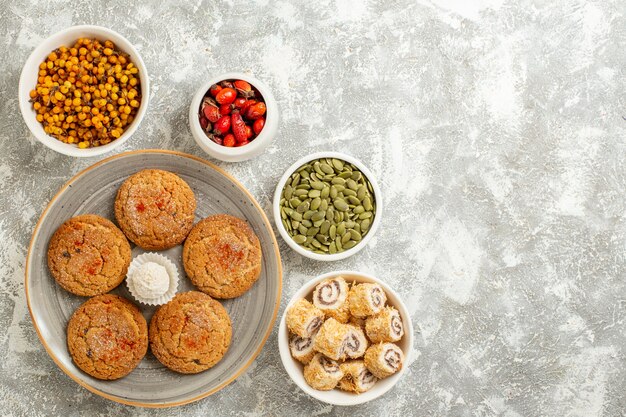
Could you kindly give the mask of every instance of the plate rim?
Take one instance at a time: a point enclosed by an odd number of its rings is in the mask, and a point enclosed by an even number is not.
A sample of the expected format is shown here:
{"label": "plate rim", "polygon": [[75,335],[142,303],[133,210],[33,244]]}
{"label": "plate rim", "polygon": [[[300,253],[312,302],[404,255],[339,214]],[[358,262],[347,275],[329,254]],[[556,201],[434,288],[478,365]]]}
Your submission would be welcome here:
{"label": "plate rim", "polygon": [[[60,188],[50,200],[41,214],[33,230],[25,262],[24,287],[29,314],[39,339],[49,356],[62,371],[74,381],[91,392],[109,400],[126,405],[149,408],[165,408],[178,406],[191,403],[207,397],[223,389],[244,373],[260,354],[268,339],[274,327],[281,302],[283,275],[282,261],[277,240],[269,219],[254,196],[233,176],[211,162],[197,156],[178,151],[158,149],[144,149],[124,152],[103,159],[85,168],[74,175]],[[172,155],[191,159],[204,164],[217,171],[229,179],[250,198],[253,204],[259,211],[263,221],[269,229],[278,263],[277,267],[278,273],[278,282],[277,297],[271,321],[258,348],[239,371],[213,389],[186,400],[158,403],[146,403],[138,401],[126,400],[106,393],[84,382],[74,375],[63,365],[43,338],[41,331],[33,313],[29,291],[28,281],[31,256],[35,239],[39,232],[41,225],[49,210],[63,192],[76,180],[88,172],[110,161],[131,155],[140,154],[156,154],[158,153]]]}

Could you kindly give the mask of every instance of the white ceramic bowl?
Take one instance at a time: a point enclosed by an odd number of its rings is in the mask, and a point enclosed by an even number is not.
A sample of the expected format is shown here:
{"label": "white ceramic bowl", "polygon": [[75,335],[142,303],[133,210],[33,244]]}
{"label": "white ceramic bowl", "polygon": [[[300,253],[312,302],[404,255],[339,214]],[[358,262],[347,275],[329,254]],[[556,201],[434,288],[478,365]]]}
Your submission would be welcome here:
{"label": "white ceramic bowl", "polygon": [[[310,281],[297,291],[287,305],[284,312],[279,325],[278,336],[279,352],[284,367],[291,378],[304,392],[321,401],[331,404],[345,406],[361,404],[377,398],[389,391],[401,378],[410,362],[410,358],[414,341],[413,327],[409,313],[405,305],[397,294],[381,280],[363,273],[352,271],[334,271],[322,275]],[[289,348],[289,334],[286,324],[286,313],[293,303],[300,298],[305,298],[311,301],[313,291],[316,285],[322,281],[337,276],[343,276],[347,282],[366,282],[380,284],[387,296],[387,304],[397,308],[403,322],[405,334],[397,344],[403,351],[405,358],[402,368],[396,374],[380,380],[368,391],[359,395],[335,389],[328,391],[322,391],[316,390],[309,386],[303,376],[303,365],[292,357]]]}
{"label": "white ceramic bowl", "polygon": [[[144,63],[136,49],[125,37],[114,31],[104,27],[88,25],[70,27],[54,34],[46,39],[34,49],[24,65],[19,82],[19,106],[25,122],[33,135],[46,146],[62,154],[78,157],[89,157],[104,154],[125,143],[137,129],[145,114],[148,106],[150,90],[148,73]],[[66,144],[44,132],[43,125],[36,120],[36,113],[30,102],[29,92],[35,88],[38,76],[39,66],[54,49],[64,45],[69,47],[81,37],[95,38],[101,40],[110,40],[115,43],[116,47],[129,55],[132,62],[138,68],[141,86],[142,101],[134,120],[126,129],[121,137],[103,146],[81,149],[75,144]]]}
{"label": "white ceramic bowl", "polygon": [[[287,169],[279,181],[274,194],[273,205],[273,213],[276,226],[281,236],[292,249],[304,256],[315,260],[324,261],[334,261],[344,259],[355,254],[365,247],[369,241],[375,234],[381,221],[382,213],[382,193],[374,176],[370,170],[360,161],[346,154],[337,152],[317,152],[301,158]],[[372,185],[376,208],[374,215],[374,220],[368,232],[358,244],[352,248],[345,251],[333,254],[319,254],[306,249],[295,242],[285,228],[282,222],[280,211],[280,202],[282,191],[287,181],[290,177],[299,167],[308,162],[320,158],[333,158],[342,160],[350,163],[357,167],[367,178]]]}
{"label": "white ceramic bowl", "polygon": [[[189,123],[191,132],[197,144],[208,154],[214,158],[228,162],[240,162],[260,155],[272,141],[278,131],[279,117],[278,106],[270,89],[266,84],[254,77],[244,73],[230,72],[213,77],[206,82],[198,89],[191,102],[189,110]],[[200,124],[199,117],[200,107],[203,99],[212,85],[225,80],[236,80],[238,79],[246,81],[256,88],[262,96],[266,106],[266,122],[260,134],[249,144],[239,147],[228,147],[217,144],[207,137]]]}

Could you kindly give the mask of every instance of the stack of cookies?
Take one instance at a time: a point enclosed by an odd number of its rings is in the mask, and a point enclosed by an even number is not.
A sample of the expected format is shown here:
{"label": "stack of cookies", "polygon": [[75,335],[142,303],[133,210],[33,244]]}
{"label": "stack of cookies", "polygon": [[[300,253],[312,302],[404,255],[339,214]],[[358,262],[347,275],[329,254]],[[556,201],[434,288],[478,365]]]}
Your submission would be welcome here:
{"label": "stack of cookies", "polygon": [[[49,241],[48,263],[51,274],[62,288],[78,296],[91,297],[76,310],[68,323],[67,334],[68,349],[76,365],[86,373],[98,379],[111,380],[125,376],[137,366],[150,348],[159,361],[174,371],[187,374],[200,372],[212,367],[222,359],[229,347],[232,334],[230,318],[221,303],[214,298],[227,299],[240,296],[252,287],[260,275],[262,256],[259,240],[245,220],[224,214],[210,216],[194,225],[196,201],[193,191],[185,181],[174,173],[149,168],[129,177],[118,190],[114,208],[118,227],[108,219],[92,214],[73,217],[60,226]],[[145,250],[162,251],[184,243],[183,263],[186,274],[198,290],[178,294],[156,311],[148,325],[139,308],[129,300],[109,293],[125,279],[131,263],[131,247],[129,241]]]}

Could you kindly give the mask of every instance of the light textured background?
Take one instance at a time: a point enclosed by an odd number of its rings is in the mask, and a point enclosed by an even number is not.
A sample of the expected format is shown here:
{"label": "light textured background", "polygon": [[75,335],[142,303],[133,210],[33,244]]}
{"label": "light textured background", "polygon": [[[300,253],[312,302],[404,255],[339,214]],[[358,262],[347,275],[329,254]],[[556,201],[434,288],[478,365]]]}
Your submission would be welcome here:
{"label": "light textured background", "polygon": [[[241,415],[314,415],[615,416],[626,415],[626,311],[625,133],[626,3],[620,0],[586,1],[421,0],[309,2],[247,1],[180,3],[161,0],[85,2],[3,0],[0,11],[0,329],[0,406],[4,415]],[[377,275],[396,288],[410,306],[417,334],[413,364],[396,388],[378,401],[352,409],[329,406],[306,397],[290,380],[280,364],[275,330],[258,360],[235,383],[205,400],[172,410],[150,411],[117,405],[87,392],[65,376],[45,353],[30,323],[23,291],[23,266],[30,234],[47,201],[70,176],[101,158],[77,160],[56,154],[33,140],[19,114],[16,93],[20,68],[37,42],[61,28],[82,23],[102,24],[120,32],[136,44],[148,67],[154,90],[146,119],[124,149],[167,148],[202,155],[187,127],[187,107],[195,88],[209,76],[229,70],[251,71],[272,86],[282,111],[281,130],[273,145],[258,159],[238,164],[219,164],[245,183],[268,213],[276,180],[294,160],[315,150],[347,151],[365,162],[379,178],[384,192],[385,213],[381,228],[367,249],[350,259],[332,264],[304,260],[280,241],[285,269],[283,304],[308,278],[333,269],[354,268]]]}

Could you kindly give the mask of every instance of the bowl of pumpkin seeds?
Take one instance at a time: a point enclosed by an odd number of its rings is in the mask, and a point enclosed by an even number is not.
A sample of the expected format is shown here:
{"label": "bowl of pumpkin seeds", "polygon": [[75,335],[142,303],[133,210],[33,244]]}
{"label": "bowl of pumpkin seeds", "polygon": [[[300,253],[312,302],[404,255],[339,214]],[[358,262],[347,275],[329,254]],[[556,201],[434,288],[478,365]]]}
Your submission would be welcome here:
{"label": "bowl of pumpkin seeds", "polygon": [[319,152],[307,156],[294,163],[285,173],[278,183],[274,196],[273,207],[275,222],[282,237],[291,248],[302,255],[312,259],[324,261],[333,261],[346,258],[358,252],[365,246],[375,233],[381,220],[382,206],[381,192],[373,175],[360,161],[346,154],[335,152]]}

